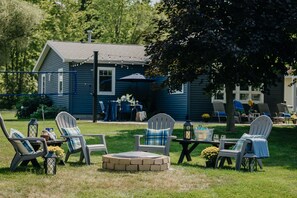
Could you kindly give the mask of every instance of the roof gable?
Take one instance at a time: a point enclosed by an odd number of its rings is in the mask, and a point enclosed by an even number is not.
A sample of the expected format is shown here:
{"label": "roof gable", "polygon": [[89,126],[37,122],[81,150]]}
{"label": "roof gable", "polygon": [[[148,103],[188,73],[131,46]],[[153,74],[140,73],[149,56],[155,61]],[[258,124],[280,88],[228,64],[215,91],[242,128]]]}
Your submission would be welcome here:
{"label": "roof gable", "polygon": [[55,41],[48,41],[44,47],[35,65],[33,71],[38,71],[43,63],[50,49],[54,50],[62,60],[64,62],[89,63],[93,63],[93,57],[94,51],[98,51],[98,63],[117,64],[145,64],[148,60],[145,55],[145,51],[144,46],[138,45],[100,44],[90,43],[61,42]]}

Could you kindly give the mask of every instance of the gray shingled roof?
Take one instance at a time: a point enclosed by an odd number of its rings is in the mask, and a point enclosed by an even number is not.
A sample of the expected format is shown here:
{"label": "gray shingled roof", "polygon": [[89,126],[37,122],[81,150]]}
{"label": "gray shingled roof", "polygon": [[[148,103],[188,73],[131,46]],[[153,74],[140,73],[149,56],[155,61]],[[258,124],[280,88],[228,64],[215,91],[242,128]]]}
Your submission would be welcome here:
{"label": "gray shingled roof", "polygon": [[63,62],[71,62],[80,63],[82,62],[93,63],[93,57],[94,51],[98,51],[98,63],[123,64],[145,64],[148,60],[145,54],[145,50],[144,46],[138,45],[103,44],[87,43],[64,42],[52,41],[48,41],[45,46],[33,70],[34,71],[38,71],[50,49],[54,50],[61,58]]}

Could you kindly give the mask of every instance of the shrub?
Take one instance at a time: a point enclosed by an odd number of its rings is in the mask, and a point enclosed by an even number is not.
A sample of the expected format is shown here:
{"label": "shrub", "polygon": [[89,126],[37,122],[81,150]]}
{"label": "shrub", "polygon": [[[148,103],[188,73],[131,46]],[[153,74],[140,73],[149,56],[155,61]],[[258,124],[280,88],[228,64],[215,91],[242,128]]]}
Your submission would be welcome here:
{"label": "shrub", "polygon": [[51,107],[45,106],[40,105],[37,110],[30,115],[31,118],[43,118],[42,115],[42,107],[44,112],[44,117],[48,119],[50,119],[55,118],[58,113],[62,111],[65,111],[66,109],[65,107],[49,106]]}
{"label": "shrub", "polygon": [[16,105],[17,112],[16,115],[18,119],[23,118],[29,118],[32,113],[36,111],[38,107],[42,104],[48,106],[52,106],[53,103],[52,103],[51,99],[47,96],[41,96],[35,95],[33,96],[25,96],[21,97],[19,101]]}

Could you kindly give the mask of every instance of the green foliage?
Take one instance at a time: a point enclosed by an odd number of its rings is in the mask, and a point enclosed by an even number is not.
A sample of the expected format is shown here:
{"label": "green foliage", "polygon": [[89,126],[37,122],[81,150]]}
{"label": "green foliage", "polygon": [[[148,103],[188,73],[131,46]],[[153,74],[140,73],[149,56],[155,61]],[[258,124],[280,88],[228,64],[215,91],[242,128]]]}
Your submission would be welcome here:
{"label": "green foliage", "polygon": [[44,117],[47,119],[54,119],[57,115],[58,113],[62,111],[66,111],[66,108],[64,107],[51,106],[40,105],[37,109],[36,111],[31,114],[30,115],[31,118],[43,118],[43,116],[42,112],[44,112]]}
{"label": "green foliage", "polygon": [[86,10],[87,12],[87,24],[86,29],[90,29],[93,30],[93,37],[95,41],[113,43],[128,43],[135,44],[144,43],[143,39],[146,34],[152,32],[154,26],[151,25],[152,18],[156,14],[153,7],[149,3],[149,1],[133,0],[115,0],[111,1],[101,0],[93,0],[87,8]]}
{"label": "green foliage", "polygon": [[31,114],[33,114],[36,110],[37,112],[38,107],[40,107],[40,105],[51,106],[52,106],[52,102],[48,96],[22,96],[24,97],[20,97],[20,99],[18,103],[16,105],[17,112],[16,114],[17,118],[29,118]]}
{"label": "green foliage", "polygon": [[18,0],[2,0],[0,3],[0,61],[0,65],[5,64],[11,57],[11,53],[16,53],[13,51],[21,52],[28,44],[29,40],[29,36],[32,35],[32,30],[36,24],[38,24],[41,18],[41,11],[35,6],[26,2]]}
{"label": "green foliage", "polygon": [[[30,39],[33,34],[34,29],[41,19],[41,10],[29,3],[18,0],[4,0],[0,2],[0,71],[30,71],[32,68],[35,61],[32,58],[32,54],[27,50],[31,41]],[[35,84],[32,83],[34,78],[25,75],[20,73],[10,74],[4,74],[2,73],[0,77],[0,93],[11,94],[30,93],[34,92]],[[17,97],[12,96],[1,97],[0,103],[2,107],[10,108],[16,103]]]}
{"label": "green foliage", "polygon": [[170,74],[164,84],[169,86],[172,89],[178,89],[182,83],[194,81],[202,75],[206,75],[209,77],[205,91],[213,94],[225,86],[226,90],[227,108],[227,114],[233,116],[228,116],[227,124],[234,127],[233,108],[233,90],[236,85],[250,85],[254,87],[260,87],[262,91],[267,91],[270,86],[274,85],[279,78],[287,73],[287,65],[295,65],[297,50],[297,40],[296,36],[297,28],[297,6],[292,1],[264,1],[256,0],[252,1],[248,0],[240,1],[186,0],[180,1],[164,0],[158,10],[159,15],[164,13],[165,17],[158,19],[158,27],[154,33],[146,38],[151,44],[147,46],[146,50],[151,59],[149,66],[149,75],[153,76],[157,75],[166,76]]}

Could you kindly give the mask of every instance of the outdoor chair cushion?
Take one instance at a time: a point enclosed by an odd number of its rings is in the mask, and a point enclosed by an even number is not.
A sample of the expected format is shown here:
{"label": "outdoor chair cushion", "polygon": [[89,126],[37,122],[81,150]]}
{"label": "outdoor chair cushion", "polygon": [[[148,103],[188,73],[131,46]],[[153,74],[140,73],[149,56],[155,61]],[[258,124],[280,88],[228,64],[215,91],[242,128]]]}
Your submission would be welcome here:
{"label": "outdoor chair cushion", "polygon": [[263,112],[263,115],[271,116],[272,115],[268,112]]}
{"label": "outdoor chair cushion", "polygon": [[224,117],[222,116],[226,116],[226,113],[224,112],[216,112],[216,115]]}
{"label": "outdoor chair cushion", "polygon": [[[15,141],[16,144],[21,154],[31,154],[35,152],[32,146],[28,140],[20,141],[16,140],[18,141]],[[10,133],[10,137],[13,138],[25,138],[25,137],[22,133],[15,129],[11,128]]]}
{"label": "outdoor chair cushion", "polygon": [[145,140],[145,144],[148,145],[165,145],[167,143],[167,139],[169,134],[170,128],[166,128],[168,129],[146,129]]}
{"label": "outdoor chair cushion", "polygon": [[[67,140],[67,144],[70,151],[70,152],[74,152],[73,151],[81,148],[81,143],[79,138],[68,138]],[[61,128],[62,131],[65,136],[69,136],[74,135],[74,136],[81,135],[80,130],[78,127],[74,127],[70,128]]]}
{"label": "outdoor chair cushion", "polygon": [[282,113],[281,116],[286,118],[290,118],[291,116],[291,114],[289,113]]}

